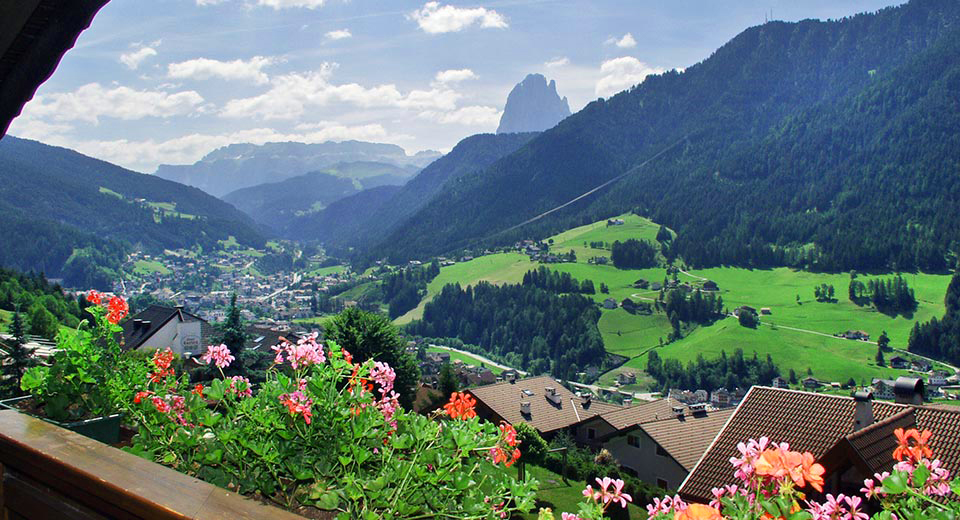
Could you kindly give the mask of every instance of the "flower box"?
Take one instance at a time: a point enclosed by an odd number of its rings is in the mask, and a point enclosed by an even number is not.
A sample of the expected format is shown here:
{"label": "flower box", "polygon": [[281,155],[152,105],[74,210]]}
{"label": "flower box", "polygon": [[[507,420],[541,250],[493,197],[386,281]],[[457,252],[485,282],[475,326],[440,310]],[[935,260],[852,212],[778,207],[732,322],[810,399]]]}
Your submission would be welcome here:
{"label": "flower box", "polygon": [[120,436],[121,414],[116,414],[84,420],[69,422],[61,422],[32,414],[17,405],[32,399],[32,396],[24,396],[0,401],[0,408],[16,410],[22,413],[33,416],[60,427],[80,434],[106,444],[115,444],[119,442]]}

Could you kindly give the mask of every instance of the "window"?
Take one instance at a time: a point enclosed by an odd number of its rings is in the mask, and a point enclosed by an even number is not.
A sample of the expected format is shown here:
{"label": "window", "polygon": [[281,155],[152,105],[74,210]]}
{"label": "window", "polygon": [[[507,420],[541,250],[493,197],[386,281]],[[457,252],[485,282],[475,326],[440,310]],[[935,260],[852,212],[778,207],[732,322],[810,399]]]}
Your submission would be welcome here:
{"label": "window", "polygon": [[639,437],[634,435],[628,435],[627,437],[627,441],[628,445],[632,447],[639,448]]}
{"label": "window", "polygon": [[596,434],[596,430],[592,428],[588,428],[587,432],[587,436],[588,440],[592,440],[595,438]]}
{"label": "window", "polygon": [[657,455],[665,457],[669,456],[669,455],[666,450],[665,450],[658,444],[656,447],[656,451]]}
{"label": "window", "polygon": [[669,486],[667,481],[662,479],[657,478],[657,486],[663,489],[669,489]]}

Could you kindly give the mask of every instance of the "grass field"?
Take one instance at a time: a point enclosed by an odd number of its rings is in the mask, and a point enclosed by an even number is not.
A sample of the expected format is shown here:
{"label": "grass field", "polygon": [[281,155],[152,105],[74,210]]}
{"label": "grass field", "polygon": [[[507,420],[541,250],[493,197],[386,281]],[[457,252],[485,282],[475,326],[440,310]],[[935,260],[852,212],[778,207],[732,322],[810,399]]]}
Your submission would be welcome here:
{"label": "grass field", "polygon": [[336,266],[332,266],[320,268],[315,269],[306,273],[306,276],[313,277],[321,277],[344,272],[346,270],[346,266],[338,265]]}
{"label": "grass field", "polygon": [[[785,375],[792,367],[802,378],[810,366],[818,379],[843,382],[852,377],[859,382],[870,378],[895,376],[898,371],[876,366],[874,359],[876,347],[869,343],[838,339],[789,329],[796,328],[830,335],[852,329],[868,331],[873,342],[885,330],[894,347],[905,348],[913,323],[944,315],[943,298],[951,276],[932,274],[905,274],[906,282],[915,292],[919,305],[912,315],[887,316],[867,306],[859,307],[847,299],[850,273],[813,273],[783,268],[760,270],[724,267],[692,271],[678,275],[680,281],[697,282],[708,278],[718,283],[725,307],[731,310],[741,305],[771,309],[772,315],[762,317],[764,324],[755,330],[742,327],[733,319],[722,320],[709,327],[695,327],[685,338],[660,348],[660,338],[666,339],[671,330],[667,317],[661,314],[632,315],[621,309],[603,310],[598,326],[608,351],[631,358],[624,369],[644,370],[649,349],[657,348],[661,356],[691,361],[701,354],[709,360],[724,350],[730,355],[737,347],[743,349],[746,355],[772,356]],[[663,267],[640,270],[621,270],[609,265],[587,264],[592,256],[609,256],[609,251],[589,248],[589,242],[611,242],[631,238],[654,240],[660,225],[634,215],[624,215],[625,226],[609,226],[603,221],[569,230],[554,236],[552,250],[561,253],[574,249],[578,263],[548,264],[549,268],[569,273],[576,279],[593,281],[599,291],[591,297],[599,303],[607,298],[652,301],[659,293],[635,289],[633,283],[640,278],[661,283],[668,275]],[[424,306],[447,283],[474,284],[484,279],[495,283],[519,283],[526,272],[539,266],[518,252],[486,256],[442,268],[439,276],[428,285],[428,293],[418,307],[396,320],[397,325],[421,318]],[[837,303],[818,303],[814,297],[814,287],[823,283],[834,285]],[[890,277],[894,274],[860,274],[857,278],[865,284],[869,279]],[[619,370],[603,375],[601,383],[610,384]],[[601,282],[609,287],[609,294],[599,292]]]}
{"label": "grass field", "polygon": [[316,316],[312,317],[293,320],[295,324],[306,325],[318,325],[324,327],[330,320],[334,318],[334,315],[329,315],[327,316]]}
{"label": "grass field", "polygon": [[426,350],[429,352],[445,352],[450,354],[451,361],[459,360],[466,364],[478,366],[484,366],[492,371],[496,375],[500,375],[504,370],[494,366],[488,366],[482,361],[468,354],[466,354],[441,348],[431,347]]}
{"label": "grass field", "polygon": [[171,271],[159,261],[137,260],[134,265],[134,273],[140,275],[148,275],[154,273],[159,273],[163,275],[170,274]]}
{"label": "grass field", "polygon": [[428,284],[427,294],[417,307],[402,316],[398,317],[393,323],[400,325],[422,318],[424,306],[446,285],[452,283],[459,283],[463,286],[473,285],[481,281],[487,281],[493,283],[516,283],[521,282],[525,273],[531,269],[535,269],[537,265],[531,262],[527,256],[519,253],[507,253],[483,256],[467,262],[458,263],[441,269],[440,274]]}
{"label": "grass field", "polygon": [[99,188],[99,192],[103,194],[111,195],[112,196],[122,200],[124,198],[123,195],[108,188],[101,186]]}

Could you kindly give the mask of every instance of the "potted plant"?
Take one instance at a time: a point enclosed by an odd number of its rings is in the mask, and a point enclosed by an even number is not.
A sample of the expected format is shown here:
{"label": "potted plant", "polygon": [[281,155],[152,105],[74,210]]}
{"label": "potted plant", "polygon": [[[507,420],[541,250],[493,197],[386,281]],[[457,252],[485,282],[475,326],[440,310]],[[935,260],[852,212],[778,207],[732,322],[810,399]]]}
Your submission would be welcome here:
{"label": "potted plant", "polygon": [[128,304],[117,295],[106,301],[104,296],[94,290],[87,293],[87,301],[94,304],[86,310],[94,317],[92,323],[84,320],[74,332],[58,334],[57,349],[49,364],[32,367],[25,372],[21,380],[21,388],[32,395],[3,402],[5,406],[25,412],[105,443],[119,442],[121,416],[111,395],[111,380],[116,377],[121,350],[117,339],[123,330],[118,324],[128,311]]}

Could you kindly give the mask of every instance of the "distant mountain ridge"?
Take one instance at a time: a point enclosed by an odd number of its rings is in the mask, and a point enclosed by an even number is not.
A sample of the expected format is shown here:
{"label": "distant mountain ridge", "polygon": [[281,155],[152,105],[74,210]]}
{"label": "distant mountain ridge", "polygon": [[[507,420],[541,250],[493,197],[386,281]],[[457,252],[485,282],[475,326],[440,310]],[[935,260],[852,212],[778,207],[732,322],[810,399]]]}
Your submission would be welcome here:
{"label": "distant mountain ridge", "polygon": [[[960,160],[956,121],[960,71],[945,58],[959,53],[960,3],[950,0],[913,0],[907,4],[833,21],[772,22],[745,30],[701,62],[684,70],[649,76],[642,84],[584,108],[481,172],[465,175],[398,227],[371,255],[400,261],[544,235],[635,209],[680,233],[667,252],[694,265],[791,266],[820,269],[938,268],[960,240],[960,222],[948,201],[960,199],[956,167]],[[612,185],[512,232],[502,231],[564,204],[662,152],[664,156]]]}
{"label": "distant mountain ridge", "polygon": [[413,172],[409,169],[384,163],[365,162],[337,163],[324,171],[311,172],[274,183],[266,183],[233,191],[220,198],[232,204],[258,222],[276,232],[301,215],[310,214],[321,210],[338,200],[363,190],[383,186],[399,186],[405,183]]}
{"label": "distant mountain ridge", "polygon": [[368,190],[343,198],[317,214],[304,215],[289,223],[285,235],[296,239],[321,241],[330,246],[366,249],[386,236],[396,227],[435,197],[446,186],[454,183],[462,176],[482,170],[497,160],[520,148],[537,134],[533,133],[502,134],[480,134],[464,138],[447,154],[433,162],[400,188],[391,190],[379,189],[373,194]]}
{"label": "distant mountain ridge", "polygon": [[542,74],[529,74],[519,83],[510,92],[496,133],[540,132],[551,128],[571,114],[566,96],[562,98],[558,94],[555,80],[548,81]]}
{"label": "distant mountain ridge", "polygon": [[127,245],[139,244],[150,250],[189,248],[198,245],[207,250],[215,248],[217,241],[232,236],[245,245],[262,246],[265,240],[251,219],[232,206],[197,189],[153,176],[139,173],[69,150],[6,135],[0,142],[0,241],[0,264],[26,271],[39,270],[52,277],[65,277],[68,285],[79,286],[93,284],[108,290],[111,283],[100,269],[105,266],[119,267]]}
{"label": "distant mountain ridge", "polygon": [[270,182],[276,182],[310,172],[326,169],[338,164],[359,162],[380,163],[411,169],[411,174],[428,164],[441,155],[439,152],[425,151],[408,156],[402,147],[390,144],[350,141],[330,142],[311,144],[291,142],[262,144],[234,144],[212,151],[199,161],[191,165],[160,165],[155,173],[159,177],[197,187],[215,196],[221,196],[238,189]]}

